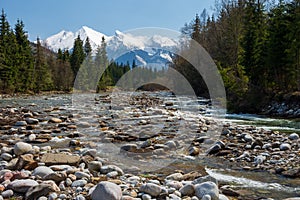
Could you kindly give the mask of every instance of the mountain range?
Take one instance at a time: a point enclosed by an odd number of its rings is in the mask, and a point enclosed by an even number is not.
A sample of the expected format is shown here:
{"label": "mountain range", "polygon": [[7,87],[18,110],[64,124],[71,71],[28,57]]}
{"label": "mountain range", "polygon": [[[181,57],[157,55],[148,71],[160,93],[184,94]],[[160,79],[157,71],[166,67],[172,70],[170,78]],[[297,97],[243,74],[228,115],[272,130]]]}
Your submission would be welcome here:
{"label": "mountain range", "polygon": [[43,40],[42,44],[48,48],[56,52],[60,49],[64,50],[68,50],[72,51],[74,40],[77,38],[78,34],[85,44],[87,37],[89,38],[93,53],[95,53],[97,47],[101,45],[102,36],[104,37],[107,45],[107,52],[109,59],[113,59],[119,63],[124,63],[124,64],[128,62],[132,65],[134,59],[137,66],[147,66],[164,67],[168,63],[172,62],[172,57],[178,46],[178,40],[168,37],[159,35],[143,36],[137,36],[130,33],[124,33],[120,31],[115,31],[115,35],[111,36],[108,36],[100,32],[94,30],[86,26],[82,26],[78,31],[74,32],[62,30],[62,31]]}

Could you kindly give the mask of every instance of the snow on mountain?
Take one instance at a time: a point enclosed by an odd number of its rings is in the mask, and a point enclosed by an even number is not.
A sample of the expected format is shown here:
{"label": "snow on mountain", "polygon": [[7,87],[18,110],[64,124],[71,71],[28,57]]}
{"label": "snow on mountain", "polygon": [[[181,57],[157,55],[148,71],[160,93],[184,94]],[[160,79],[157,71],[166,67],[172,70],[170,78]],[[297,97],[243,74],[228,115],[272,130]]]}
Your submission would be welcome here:
{"label": "snow on mountain", "polygon": [[163,65],[166,63],[171,62],[173,53],[169,52],[174,52],[176,47],[177,47],[178,41],[167,37],[158,35],[150,36],[139,36],[133,35],[129,33],[124,33],[117,30],[113,36],[108,36],[104,34],[94,30],[86,26],[84,26],[74,33],[67,31],[62,31],[54,35],[49,37],[42,42],[43,45],[54,51],[58,51],[59,48],[63,50],[66,49],[71,50],[73,46],[74,41],[79,35],[81,39],[85,42],[88,36],[94,53],[99,45],[100,47],[101,43],[102,37],[104,37],[107,44],[107,49],[108,57],[115,60],[120,63],[126,63],[128,62],[132,64],[133,60],[135,60],[138,66],[145,66],[150,63],[156,63]]}

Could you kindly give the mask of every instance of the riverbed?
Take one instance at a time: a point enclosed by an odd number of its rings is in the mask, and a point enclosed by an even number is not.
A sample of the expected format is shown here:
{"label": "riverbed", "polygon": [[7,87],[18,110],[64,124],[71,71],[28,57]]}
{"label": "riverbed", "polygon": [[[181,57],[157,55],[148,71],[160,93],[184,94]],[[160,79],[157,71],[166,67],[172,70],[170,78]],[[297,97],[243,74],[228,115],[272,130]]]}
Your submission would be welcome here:
{"label": "riverbed", "polygon": [[[47,112],[52,114],[50,115],[68,116],[72,115],[77,121],[78,132],[84,135],[81,139],[86,142],[92,142],[96,143],[99,155],[115,162],[126,169],[130,170],[135,167],[142,169],[149,167],[149,158],[141,154],[137,156],[139,159],[133,158],[139,164],[133,165],[132,161],[120,154],[120,147],[126,143],[129,143],[137,137],[141,138],[140,133],[144,134],[145,140],[136,142],[141,146],[150,139],[166,141],[169,138],[173,140],[184,141],[185,146],[178,150],[171,153],[167,160],[164,156],[162,160],[150,158],[153,165],[149,171],[157,171],[171,163],[179,160],[187,163],[189,169],[193,169],[192,163],[204,165],[207,173],[218,180],[221,185],[230,185],[230,188],[241,191],[245,198],[258,198],[262,197],[278,199],[300,196],[300,182],[299,178],[293,179],[287,178],[276,174],[272,174],[267,171],[259,170],[249,171],[240,168],[228,160],[214,157],[208,157],[204,154],[211,143],[202,151],[195,156],[186,155],[186,151],[189,147],[189,142],[193,142],[193,137],[189,138],[187,137],[209,132],[213,140],[217,140],[222,130],[224,124],[236,125],[271,131],[278,131],[281,133],[300,133],[300,122],[296,120],[286,119],[274,119],[263,116],[239,114],[227,114],[219,116],[210,114],[215,113],[209,100],[200,98],[196,99],[192,99],[188,97],[176,97],[167,92],[157,92],[153,93],[145,92],[138,92],[128,94],[120,93],[110,97],[110,94],[85,94],[51,95],[32,96],[17,98],[8,98],[0,100],[0,107],[22,108],[29,108],[33,111],[38,112]],[[110,134],[120,133],[125,141],[115,135],[112,137],[107,137],[106,127],[111,127],[115,131]],[[54,140],[57,146],[62,139],[58,137]],[[194,123],[199,121],[204,125],[200,127]],[[138,98],[132,99],[131,96],[141,96],[144,98]],[[99,129],[99,122],[106,125]],[[161,166],[161,161],[166,162]],[[212,129],[206,130],[209,126]]]}

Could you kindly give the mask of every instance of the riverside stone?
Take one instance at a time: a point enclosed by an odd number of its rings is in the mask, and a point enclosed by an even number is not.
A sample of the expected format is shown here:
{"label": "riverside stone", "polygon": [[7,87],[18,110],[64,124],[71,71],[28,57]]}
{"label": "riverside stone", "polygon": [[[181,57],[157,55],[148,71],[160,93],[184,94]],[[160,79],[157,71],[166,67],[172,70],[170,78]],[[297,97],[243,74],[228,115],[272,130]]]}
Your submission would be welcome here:
{"label": "riverside stone", "polygon": [[51,186],[47,184],[41,184],[34,186],[30,187],[26,193],[25,198],[25,200],[37,199],[38,198],[42,196],[47,195],[51,192]]}
{"label": "riverside stone", "polygon": [[294,133],[290,134],[288,138],[291,140],[298,140],[299,139],[299,135],[297,133]]}
{"label": "riverside stone", "polygon": [[291,145],[287,143],[282,143],[280,146],[280,150],[283,151],[290,150],[291,149]]}
{"label": "riverside stone", "polygon": [[88,163],[88,167],[89,171],[92,171],[90,172],[94,171],[99,172],[101,170],[102,164],[100,161],[92,161]]}
{"label": "riverside stone", "polygon": [[8,184],[7,188],[10,189],[11,189],[16,192],[22,193],[26,193],[30,187],[38,185],[39,184],[35,181],[30,179],[25,179],[21,180],[15,180]]}
{"label": "riverside stone", "polygon": [[58,118],[51,118],[49,121],[49,123],[62,123],[62,120]]}
{"label": "riverside stone", "polygon": [[147,184],[143,184],[139,189],[140,192],[143,192],[149,194],[154,197],[156,197],[160,194],[162,190],[161,186],[158,185],[153,183],[145,183]]}
{"label": "riverside stone", "polygon": [[117,171],[120,176],[124,174],[123,170],[117,166],[115,165],[106,165],[101,167],[101,172],[102,174],[106,174],[113,171]]}
{"label": "riverside stone", "polygon": [[94,190],[91,195],[92,200],[120,200],[122,197],[122,192],[121,187],[115,184],[110,182],[105,181],[100,183],[99,183]]}
{"label": "riverside stone", "polygon": [[73,187],[82,187],[86,185],[87,183],[87,181],[83,179],[84,180],[78,180],[74,181],[71,185]]}
{"label": "riverside stone", "polygon": [[80,156],[76,155],[69,155],[62,153],[47,153],[43,155],[41,159],[41,162],[44,162],[47,166],[52,165],[62,165],[66,164],[71,165],[76,165],[78,164],[80,160]]}
{"label": "riverside stone", "polygon": [[14,146],[14,152],[17,156],[20,155],[27,153],[32,150],[32,145],[29,144],[24,142],[17,142]]}
{"label": "riverside stone", "polygon": [[193,196],[195,192],[195,189],[193,184],[187,184],[185,185],[179,189],[179,192],[184,196]]}
{"label": "riverside stone", "polygon": [[219,191],[218,186],[213,182],[209,181],[199,184],[195,185],[195,195],[199,198],[201,199],[204,195],[208,195],[210,196],[212,200],[219,200]]}
{"label": "riverside stone", "polygon": [[40,166],[36,168],[35,168],[33,172],[32,171],[32,175],[41,177],[42,178],[43,178],[48,175],[54,173],[54,172],[51,168],[44,166]]}
{"label": "riverside stone", "polygon": [[4,198],[9,198],[13,196],[14,194],[13,190],[9,190],[11,189],[7,190],[6,190],[1,193],[1,196]]}

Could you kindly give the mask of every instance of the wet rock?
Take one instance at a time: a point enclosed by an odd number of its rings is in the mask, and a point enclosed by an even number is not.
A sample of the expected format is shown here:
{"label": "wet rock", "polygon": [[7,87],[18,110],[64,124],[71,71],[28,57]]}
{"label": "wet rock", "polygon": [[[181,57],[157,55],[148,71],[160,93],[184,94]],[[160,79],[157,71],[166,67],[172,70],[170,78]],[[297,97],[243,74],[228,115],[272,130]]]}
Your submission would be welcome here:
{"label": "wet rock", "polygon": [[94,190],[91,195],[91,199],[94,200],[121,200],[122,196],[122,192],[121,187],[113,183],[104,181],[104,182],[99,183]]}
{"label": "wet rock", "polygon": [[55,172],[50,168],[45,166],[40,166],[36,168],[32,173],[33,176],[38,176],[42,178],[45,178],[43,177],[53,173]]}
{"label": "wet rock", "polygon": [[248,134],[245,134],[244,138],[242,138],[246,141],[244,142],[252,143],[254,140],[252,136]]}
{"label": "wet rock", "polygon": [[140,192],[143,192],[149,194],[154,197],[156,197],[161,193],[162,189],[159,185],[152,183],[145,183],[147,184],[143,184],[139,189]]}
{"label": "wet rock", "polygon": [[297,133],[294,133],[290,134],[288,138],[291,140],[298,140],[299,139],[299,135]]}
{"label": "wet rock", "polygon": [[20,155],[30,152],[32,149],[32,145],[29,144],[24,142],[17,142],[14,146],[14,152],[16,155]]}
{"label": "wet rock", "polygon": [[25,179],[21,180],[15,180],[8,184],[7,188],[10,189],[11,189],[15,192],[24,193],[26,193],[30,187],[38,185],[39,184],[35,181],[30,179]]}
{"label": "wet rock", "polygon": [[229,200],[225,195],[221,194],[219,194],[219,200]]}
{"label": "wet rock", "polygon": [[283,151],[290,150],[291,149],[291,145],[287,143],[282,143],[280,146],[280,150]]}
{"label": "wet rock", "polygon": [[63,164],[72,165],[76,165],[78,164],[80,160],[80,156],[76,155],[69,155],[62,153],[47,153],[43,155],[41,159],[41,162],[44,162],[47,166],[50,165],[65,165]]}
{"label": "wet rock", "polygon": [[204,195],[210,195],[211,199],[214,200],[219,200],[219,191],[218,187],[215,183],[208,181],[210,182],[206,182],[199,184],[195,185],[195,195],[199,198],[201,199]]}
{"label": "wet rock", "polygon": [[83,179],[84,180],[78,180],[74,181],[71,185],[73,187],[84,187],[87,183],[87,181]]}
{"label": "wet rock", "polygon": [[219,141],[215,143],[212,147],[208,149],[207,154],[211,155],[209,154],[215,154],[217,153],[225,147],[225,144],[221,141]]}

